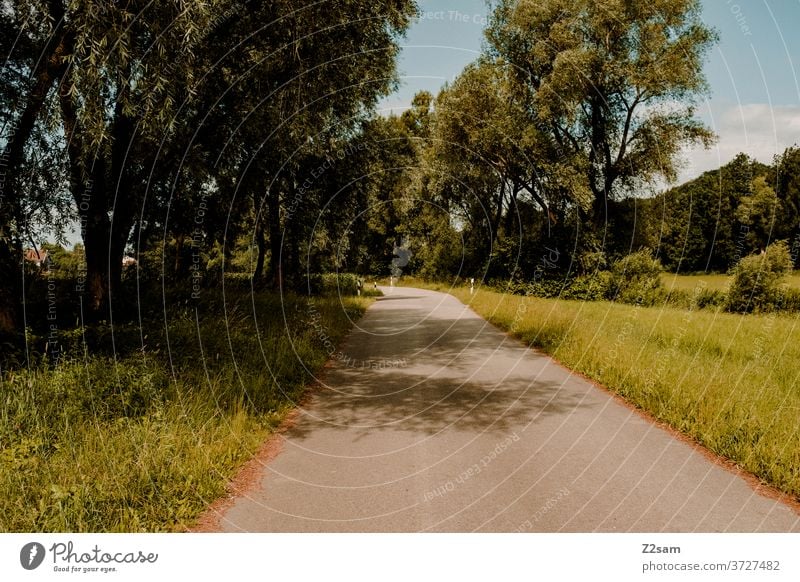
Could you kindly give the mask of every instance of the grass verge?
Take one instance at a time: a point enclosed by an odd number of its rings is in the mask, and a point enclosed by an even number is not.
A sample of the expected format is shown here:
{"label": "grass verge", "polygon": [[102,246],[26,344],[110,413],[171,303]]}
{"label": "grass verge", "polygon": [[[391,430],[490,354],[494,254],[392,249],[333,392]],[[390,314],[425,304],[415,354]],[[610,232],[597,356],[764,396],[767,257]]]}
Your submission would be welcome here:
{"label": "grass verge", "polygon": [[104,532],[185,531],[208,505],[224,493],[226,484],[293,406],[315,371],[320,369],[335,346],[370,303],[366,298],[344,297],[303,298],[229,291],[225,298],[210,299],[195,308],[174,308],[139,325],[86,330],[94,343],[115,347],[104,355],[85,356],[75,345],[55,367],[46,363],[30,369],[3,371],[0,381],[0,531]]}
{"label": "grass verge", "polygon": [[[663,273],[661,279],[663,284],[666,289],[690,292],[694,291],[698,286],[703,285],[710,290],[727,291],[733,278],[731,275],[719,274],[677,275],[673,273]],[[795,271],[786,276],[786,282],[791,289],[800,289],[800,271]]]}
{"label": "grass verge", "polygon": [[[650,308],[604,302],[581,302],[518,296],[483,290],[471,294],[467,288],[442,285],[425,285],[431,289],[449,292],[494,324],[616,392],[644,410],[790,495],[800,496],[800,334],[798,314],[739,315],[698,309]],[[406,286],[421,286],[420,282],[403,281]]]}

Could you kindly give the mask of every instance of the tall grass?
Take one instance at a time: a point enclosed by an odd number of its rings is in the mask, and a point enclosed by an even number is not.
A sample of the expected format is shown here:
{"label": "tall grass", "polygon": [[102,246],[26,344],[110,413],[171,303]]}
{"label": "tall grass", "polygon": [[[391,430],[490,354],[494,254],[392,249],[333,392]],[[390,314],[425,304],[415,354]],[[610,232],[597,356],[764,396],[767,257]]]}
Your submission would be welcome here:
{"label": "tall grass", "polygon": [[566,365],[598,381],[670,425],[789,494],[800,496],[800,321],[797,314],[737,315],[698,309],[650,308],[604,302],[583,302],[523,297],[478,289],[472,296],[466,288],[454,288],[449,291],[491,322],[512,333],[530,345],[550,354]]}
{"label": "tall grass", "polygon": [[[701,285],[710,290],[716,290],[727,292],[733,277],[726,274],[707,274],[689,275],[669,273],[663,273],[661,278],[664,287],[670,290],[692,291]],[[796,289],[800,289],[800,271],[795,271],[786,276],[786,281],[790,288]]]}
{"label": "tall grass", "polygon": [[28,369],[4,371],[0,386],[0,531],[173,531],[187,528],[210,502],[221,496],[237,468],[250,457],[301,395],[305,385],[327,358],[331,343],[338,342],[369,303],[364,299],[337,297],[308,299],[233,291],[228,293],[223,304],[220,298],[205,300],[197,309],[173,307],[148,319],[141,326],[125,325],[113,328],[114,350],[109,350],[112,328],[87,329],[88,340],[101,346],[88,357],[78,343],[65,349],[68,356],[54,367],[45,363]]}

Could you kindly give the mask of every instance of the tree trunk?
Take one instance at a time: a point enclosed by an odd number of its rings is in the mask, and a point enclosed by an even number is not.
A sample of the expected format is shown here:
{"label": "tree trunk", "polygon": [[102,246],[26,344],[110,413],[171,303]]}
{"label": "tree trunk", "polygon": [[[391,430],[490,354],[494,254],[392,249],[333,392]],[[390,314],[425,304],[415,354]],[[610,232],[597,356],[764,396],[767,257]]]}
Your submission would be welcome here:
{"label": "tree trunk", "polygon": [[520,190],[519,186],[515,183],[511,185],[511,189],[509,201],[509,208],[504,219],[504,230],[507,236],[510,236],[512,232],[517,236],[519,229],[515,229],[515,224],[518,219],[518,214],[517,201]]}
{"label": "tree trunk", "polygon": [[[592,215],[591,219],[596,233],[604,232],[607,226],[607,207],[609,188],[607,173],[610,169],[606,154],[607,142],[606,120],[603,111],[603,100],[597,88],[598,94],[592,97],[590,104],[591,110],[591,141],[590,164],[590,186],[594,196],[592,204]],[[596,166],[600,166],[603,170],[599,176]]]}
{"label": "tree trunk", "polygon": [[255,240],[258,251],[257,259],[255,269],[253,275],[253,283],[262,280],[265,261],[266,251],[266,239],[263,221],[258,217],[256,222],[255,233]]}
{"label": "tree trunk", "polygon": [[[105,195],[111,202],[112,218],[109,227],[109,262],[108,266],[109,288],[109,301],[113,300],[115,291],[121,287],[122,264],[125,248],[134,226],[136,214],[133,191],[135,176],[131,175],[132,171],[127,159],[134,138],[135,126],[133,120],[124,113],[119,100],[115,108],[111,159],[111,184],[114,189],[113,197]],[[119,83],[127,85],[130,70],[128,67]]]}
{"label": "tree trunk", "polygon": [[269,235],[270,256],[269,265],[269,278],[272,285],[275,289],[281,289],[283,285],[282,244],[282,236],[280,220],[280,198],[277,191],[268,193],[267,216]]}
{"label": "tree trunk", "polygon": [[22,246],[13,229],[14,217],[18,215],[20,196],[16,190],[18,178],[24,159],[24,150],[53,83],[66,74],[67,66],[63,58],[66,53],[68,38],[61,32],[63,25],[63,8],[57,2],[49,2],[55,29],[42,49],[42,54],[32,74],[33,86],[26,101],[25,106],[10,135],[0,158],[0,174],[2,178],[0,185],[0,278],[4,282],[0,288],[0,343],[8,342],[17,343],[20,337],[19,317],[22,287],[20,283],[21,279]]}
{"label": "tree trunk", "polygon": [[22,259],[22,249],[6,229],[6,225],[0,225],[0,274],[3,278],[3,283],[0,287],[0,344],[8,342],[15,344],[19,342],[19,307],[21,296],[20,280],[21,274],[20,264]]}
{"label": "tree trunk", "polygon": [[[288,282],[289,286],[295,290],[299,288],[300,262],[299,224],[297,213],[293,216],[289,217],[284,226],[285,235],[284,239],[286,243],[283,248],[285,256],[283,275]],[[296,189],[293,178],[290,183],[287,199],[294,200]]]}
{"label": "tree trunk", "polygon": [[491,229],[491,247],[493,248],[498,238],[500,225],[501,223],[503,207],[505,198],[506,184],[506,180],[503,179],[500,185],[496,201],[496,212],[490,227]]}
{"label": "tree trunk", "polygon": [[85,249],[86,271],[86,284],[88,316],[93,320],[106,320],[110,318],[109,303],[109,271],[108,267],[110,262],[110,222],[106,213],[95,207],[94,211],[82,216],[83,227],[82,234]]}
{"label": "tree trunk", "polygon": [[[112,134],[113,141],[110,161],[101,156],[94,159],[90,170],[84,170],[84,156],[86,152],[77,123],[77,113],[69,91],[69,83],[61,83],[59,99],[66,138],[69,163],[70,187],[78,209],[85,252],[87,310],[84,316],[93,321],[110,319],[112,293],[120,287],[124,249],[135,221],[132,194],[133,177],[126,175],[126,156],[132,139],[134,127],[133,121],[122,113],[122,108],[119,101],[115,107]],[[92,180],[86,180],[90,173]],[[112,170],[107,173],[108,165]]]}

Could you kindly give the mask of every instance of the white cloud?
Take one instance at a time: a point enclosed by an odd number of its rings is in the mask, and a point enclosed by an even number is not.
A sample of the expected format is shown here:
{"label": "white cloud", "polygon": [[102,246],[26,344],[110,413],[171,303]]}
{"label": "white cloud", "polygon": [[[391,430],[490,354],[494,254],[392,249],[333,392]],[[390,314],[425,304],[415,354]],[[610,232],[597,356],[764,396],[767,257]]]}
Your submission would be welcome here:
{"label": "white cloud", "polygon": [[800,106],[785,106],[771,107],[767,104],[756,103],[751,104],[731,106],[722,110],[708,125],[719,137],[718,142],[707,151],[699,147],[686,150],[686,165],[680,173],[679,183],[696,177],[706,171],[718,168],[728,162],[739,153],[743,152],[764,163],[772,163],[774,155],[782,153],[786,148],[800,142]]}

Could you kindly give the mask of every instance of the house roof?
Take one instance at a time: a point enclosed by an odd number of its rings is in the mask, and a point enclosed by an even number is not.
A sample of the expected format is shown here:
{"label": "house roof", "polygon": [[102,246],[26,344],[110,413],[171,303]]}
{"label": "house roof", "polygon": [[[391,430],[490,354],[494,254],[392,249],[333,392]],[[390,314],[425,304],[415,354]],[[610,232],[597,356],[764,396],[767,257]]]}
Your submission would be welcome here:
{"label": "house roof", "polygon": [[25,249],[24,256],[25,260],[32,262],[39,263],[43,262],[47,259],[48,255],[48,250],[42,249],[37,252],[37,250],[32,248]]}

